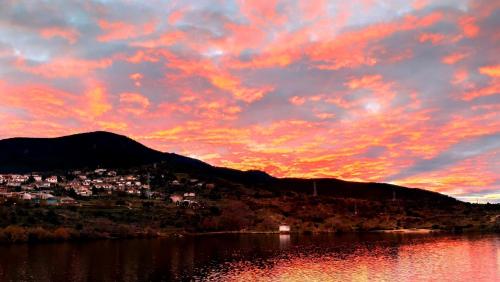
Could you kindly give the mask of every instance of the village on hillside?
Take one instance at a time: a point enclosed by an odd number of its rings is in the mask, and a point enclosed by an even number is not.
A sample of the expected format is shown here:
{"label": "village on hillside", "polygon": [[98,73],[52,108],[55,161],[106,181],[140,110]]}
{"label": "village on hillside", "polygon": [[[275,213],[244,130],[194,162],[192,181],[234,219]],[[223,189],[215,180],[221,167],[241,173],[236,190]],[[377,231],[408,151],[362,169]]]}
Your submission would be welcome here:
{"label": "village on hillside", "polygon": [[[185,174],[178,174],[173,177],[165,175],[155,175],[126,172],[120,173],[114,170],[100,168],[93,170],[77,170],[64,173],[44,175],[40,173],[20,174],[0,174],[0,205],[7,202],[16,202],[29,203],[48,206],[76,206],[81,205],[81,201],[98,198],[125,197],[135,197],[143,199],[167,201],[179,206],[196,209],[202,205],[197,196],[197,191],[214,189],[215,184],[205,182],[192,178]],[[151,182],[157,182],[162,183],[161,187],[152,187]],[[158,181],[154,178],[163,178]]]}
{"label": "village on hillside", "polygon": [[[378,199],[358,198],[327,193],[329,190],[320,190],[314,181],[311,186],[293,190],[300,182],[289,183],[285,186],[259,185],[239,182],[212,174],[175,172],[165,164],[153,164],[129,169],[118,169],[102,168],[0,175],[0,242],[26,242],[107,238],[138,238],[173,234],[219,232],[313,233],[326,232],[352,232],[386,230],[406,230],[489,231],[500,230],[500,219],[497,205],[476,205],[450,200],[437,206],[431,201],[399,197],[393,191],[392,196]],[[345,191],[332,184],[331,191]]]}

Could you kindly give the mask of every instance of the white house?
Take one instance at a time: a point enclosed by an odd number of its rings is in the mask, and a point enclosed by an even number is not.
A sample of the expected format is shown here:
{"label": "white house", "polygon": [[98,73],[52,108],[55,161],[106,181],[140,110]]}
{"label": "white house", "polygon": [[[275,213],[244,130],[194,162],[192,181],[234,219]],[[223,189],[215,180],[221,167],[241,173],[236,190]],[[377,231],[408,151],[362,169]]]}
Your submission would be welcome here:
{"label": "white house", "polygon": [[81,187],[81,188],[75,191],[79,196],[83,196],[85,197],[92,196],[92,192],[91,190],[84,187]]}
{"label": "white house", "polygon": [[27,175],[13,175],[12,174],[11,179],[16,182],[22,183],[26,182],[29,178],[31,176]]}
{"label": "white house", "polygon": [[37,184],[38,189],[39,188],[49,188],[51,187],[51,183],[47,182],[43,182],[39,184]]}
{"label": "white house", "polygon": [[35,186],[36,185],[30,184],[26,184],[28,185],[21,185],[21,189],[24,191],[34,190]]}
{"label": "white house", "polygon": [[21,187],[21,182],[15,182],[11,181],[7,183],[7,186],[10,187]]}
{"label": "white house", "polygon": [[42,182],[42,176],[38,175],[34,175],[32,176],[36,183],[37,182]]}
{"label": "white house", "polygon": [[58,183],[58,179],[57,176],[51,176],[47,178],[46,179],[47,182],[52,184],[56,184]]}
{"label": "white house", "polygon": [[63,197],[59,199],[60,204],[65,205],[72,205],[77,204],[77,201],[70,197]]}
{"label": "white house", "polygon": [[52,198],[54,198],[56,197],[51,194],[47,193],[40,193],[39,196],[40,199],[45,200]]}
{"label": "white house", "polygon": [[97,169],[94,171],[96,174],[103,175],[105,172],[106,174],[107,169]]}

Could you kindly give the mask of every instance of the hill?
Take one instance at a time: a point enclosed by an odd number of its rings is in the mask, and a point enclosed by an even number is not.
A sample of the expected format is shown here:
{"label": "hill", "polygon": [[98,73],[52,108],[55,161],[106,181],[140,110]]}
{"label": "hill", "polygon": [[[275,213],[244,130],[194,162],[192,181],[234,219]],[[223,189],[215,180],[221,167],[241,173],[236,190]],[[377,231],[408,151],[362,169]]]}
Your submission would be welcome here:
{"label": "hill", "polygon": [[[147,236],[160,236],[175,233],[234,232],[275,232],[280,225],[288,224],[294,232],[354,232],[409,229],[459,231],[500,231],[500,205],[477,205],[461,202],[451,197],[430,191],[381,183],[367,183],[328,179],[275,178],[262,171],[245,171],[213,166],[198,160],[172,153],[165,153],[151,149],[127,137],[107,132],[92,132],[56,138],[16,138],[0,140],[0,173],[23,173],[38,171],[43,177],[58,176],[58,182],[47,187],[43,181],[28,178],[20,185],[8,185],[15,176],[7,176],[0,186],[0,242],[53,241],[104,238],[133,238]],[[93,171],[96,167],[111,168],[117,173],[116,177]],[[81,170],[76,176],[71,170]]]}
{"label": "hill", "polygon": [[54,138],[15,138],[0,140],[0,173],[24,173],[36,171],[40,172],[104,167],[105,168],[129,168],[156,163],[163,169],[198,175],[204,177],[215,177],[246,185],[264,187],[282,192],[290,192],[312,194],[313,183],[316,182],[318,194],[345,198],[353,198],[371,200],[387,200],[395,196],[402,199],[408,199],[438,202],[457,201],[450,197],[437,193],[420,189],[412,189],[388,184],[351,182],[334,179],[319,179],[275,178],[262,171],[241,171],[233,169],[212,166],[199,160],[190,158],[173,153],[165,153],[147,147],[125,136],[107,132],[98,131]]}
{"label": "hill", "polygon": [[151,149],[127,137],[106,132],[93,132],[54,138],[15,138],[0,140],[0,172],[7,173],[18,173],[36,171],[64,170],[73,169],[99,167],[129,167],[158,161],[165,157],[163,153]]}

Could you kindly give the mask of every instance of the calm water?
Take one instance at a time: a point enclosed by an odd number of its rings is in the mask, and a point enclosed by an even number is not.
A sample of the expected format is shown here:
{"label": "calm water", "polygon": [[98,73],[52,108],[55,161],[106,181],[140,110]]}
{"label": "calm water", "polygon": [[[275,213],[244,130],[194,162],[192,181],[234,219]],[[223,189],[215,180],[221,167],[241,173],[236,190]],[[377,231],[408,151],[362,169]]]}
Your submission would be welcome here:
{"label": "calm water", "polygon": [[214,281],[442,281],[500,281],[500,236],[490,235],[461,236],[364,234],[360,235],[299,236],[273,235],[217,235],[170,239],[110,241],[99,241],[83,243],[70,243],[0,246],[0,281]]}

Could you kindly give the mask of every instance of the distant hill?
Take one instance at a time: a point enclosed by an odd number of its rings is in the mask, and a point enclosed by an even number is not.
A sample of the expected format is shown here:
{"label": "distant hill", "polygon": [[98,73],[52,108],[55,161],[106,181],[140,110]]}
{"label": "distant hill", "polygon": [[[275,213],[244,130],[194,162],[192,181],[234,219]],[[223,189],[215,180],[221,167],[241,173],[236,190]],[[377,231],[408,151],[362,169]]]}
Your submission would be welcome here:
{"label": "distant hill", "polygon": [[254,180],[265,181],[272,179],[268,174],[258,171],[242,171],[226,168],[215,167],[199,160],[172,153],[166,153],[151,149],[125,136],[103,131],[99,131],[52,138],[13,138],[0,140],[0,173],[13,173],[42,172],[60,170],[106,168],[130,168],[147,164],[160,163],[164,166],[176,171],[208,174],[233,180],[246,182]]}
{"label": "distant hill", "polygon": [[333,179],[317,179],[275,178],[262,171],[241,171],[227,168],[215,167],[201,161],[172,153],[164,153],[147,147],[125,136],[107,132],[98,131],[55,138],[15,138],[0,140],[0,173],[20,173],[78,169],[103,167],[101,168],[127,168],[156,163],[173,171],[191,173],[220,178],[252,186],[257,185],[274,190],[312,194],[314,181],[317,186],[317,192],[321,195],[328,195],[343,198],[354,198],[371,200],[406,199],[420,200],[428,202],[456,202],[453,198],[437,193],[420,189],[412,189],[388,184],[352,182]]}
{"label": "distant hill", "polygon": [[107,132],[93,132],[54,138],[15,138],[0,140],[0,172],[16,172],[47,171],[59,169],[68,169],[104,167],[127,167],[159,161],[164,158],[164,154],[149,148],[127,137]]}

